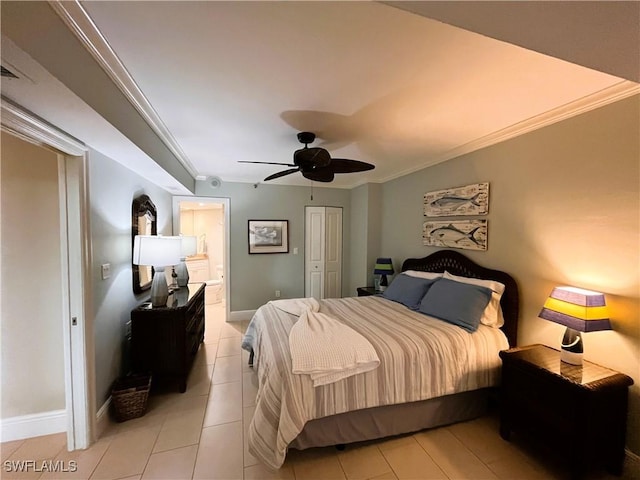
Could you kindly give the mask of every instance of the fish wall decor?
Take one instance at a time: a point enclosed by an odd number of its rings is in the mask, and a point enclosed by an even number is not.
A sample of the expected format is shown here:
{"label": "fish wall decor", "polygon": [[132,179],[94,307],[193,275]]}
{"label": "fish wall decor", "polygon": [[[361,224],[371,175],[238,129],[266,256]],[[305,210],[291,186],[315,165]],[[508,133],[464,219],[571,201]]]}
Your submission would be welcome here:
{"label": "fish wall decor", "polygon": [[423,223],[423,244],[428,246],[466,249],[471,250],[487,250],[487,220],[461,220],[459,221],[428,221]]}
{"label": "fish wall decor", "polygon": [[430,217],[472,215],[485,215],[488,213],[489,201],[489,183],[486,182],[443,190],[435,191],[424,194],[424,216]]}

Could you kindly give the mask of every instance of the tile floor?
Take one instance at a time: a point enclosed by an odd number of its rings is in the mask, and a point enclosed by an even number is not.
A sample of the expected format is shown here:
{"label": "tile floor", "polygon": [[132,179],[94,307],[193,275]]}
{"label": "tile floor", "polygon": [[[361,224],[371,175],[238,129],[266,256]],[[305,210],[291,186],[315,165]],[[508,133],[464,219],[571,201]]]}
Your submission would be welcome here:
{"label": "tile floor", "polygon": [[[300,480],[311,479],[565,479],[568,474],[550,461],[540,461],[541,455],[529,446],[505,442],[499,437],[496,414],[467,422],[400,437],[348,446],[343,452],[332,447],[290,452],[283,467],[277,472],[268,471],[247,450],[245,433],[253,413],[256,391],[255,376],[246,364],[247,356],[240,348],[241,334],[247,323],[224,324],[222,305],[207,305],[206,336],[189,378],[187,393],[172,392],[150,395],[147,413],[143,417],[122,423],[110,423],[102,437],[86,451],[66,452],[64,433],[1,444],[2,461],[1,478],[78,479],[290,479]],[[20,473],[8,471],[19,460],[49,461],[48,465],[69,470],[72,464],[78,468],[75,472],[43,472],[43,467]],[[612,479],[616,477],[595,473],[589,479]]]}

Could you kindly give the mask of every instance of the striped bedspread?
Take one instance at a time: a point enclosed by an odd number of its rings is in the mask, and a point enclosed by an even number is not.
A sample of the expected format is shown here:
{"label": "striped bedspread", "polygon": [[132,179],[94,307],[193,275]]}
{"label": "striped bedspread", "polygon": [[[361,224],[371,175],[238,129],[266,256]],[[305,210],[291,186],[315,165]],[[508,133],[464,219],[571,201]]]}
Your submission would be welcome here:
{"label": "striped bedspread", "polygon": [[320,300],[320,311],[342,322],[364,336],[373,346],[380,360],[380,366],[374,370],[349,377],[334,383],[314,388],[310,376],[293,374],[291,356],[289,350],[289,332],[298,318],[268,304],[259,308],[253,318],[243,341],[243,348],[252,347],[255,353],[254,365],[259,383],[255,413],[249,428],[248,439],[250,453],[272,468],[279,468],[284,461],[288,445],[302,430],[306,422],[313,419],[359,409],[417,401],[497,385],[501,363],[497,352],[508,347],[507,339],[500,330],[482,325],[473,335],[458,327],[410,310],[400,304],[375,296]]}

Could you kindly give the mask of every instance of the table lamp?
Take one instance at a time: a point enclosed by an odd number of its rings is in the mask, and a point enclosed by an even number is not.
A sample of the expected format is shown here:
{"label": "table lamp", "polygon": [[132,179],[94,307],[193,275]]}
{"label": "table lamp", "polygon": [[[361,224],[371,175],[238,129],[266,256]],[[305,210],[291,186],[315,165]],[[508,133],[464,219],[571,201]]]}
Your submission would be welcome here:
{"label": "table lamp", "polygon": [[393,275],[394,271],[391,258],[386,258],[382,257],[377,259],[374,269],[374,274],[381,275],[379,291],[384,291],[388,284],[387,275]]}
{"label": "table lamp", "polygon": [[563,325],[567,327],[562,340],[561,349],[561,361],[574,365],[582,365],[583,347],[581,332],[588,332],[606,330],[610,330],[611,326],[607,311],[604,294],[574,287],[562,286],[553,289],[540,312],[539,317]]}
{"label": "table lamp", "polygon": [[151,288],[151,297],[152,307],[159,307],[166,306],[169,293],[166,278],[164,274],[164,267],[178,264],[180,260],[181,250],[181,241],[179,237],[167,237],[155,235],[136,235],[134,238],[133,263],[139,265],[153,266],[154,272]]}
{"label": "table lamp", "polygon": [[182,236],[176,237],[181,240],[181,255],[180,262],[176,265],[175,269],[177,276],[177,281],[178,287],[186,287],[189,281],[189,273],[185,261],[187,256],[195,255],[197,252],[197,236]]}

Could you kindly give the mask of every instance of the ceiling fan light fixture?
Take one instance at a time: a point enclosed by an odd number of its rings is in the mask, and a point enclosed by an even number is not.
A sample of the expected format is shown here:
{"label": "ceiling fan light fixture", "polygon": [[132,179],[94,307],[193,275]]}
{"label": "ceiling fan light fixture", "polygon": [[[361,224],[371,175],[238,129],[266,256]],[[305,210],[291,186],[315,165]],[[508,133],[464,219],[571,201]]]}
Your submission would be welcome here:
{"label": "ceiling fan light fixture", "polygon": [[360,161],[345,159],[332,159],[329,153],[326,149],[319,147],[313,147],[309,148],[308,144],[313,142],[316,137],[314,133],[310,132],[299,132],[297,135],[298,140],[304,144],[304,148],[299,149],[294,152],[293,159],[293,164],[274,162],[246,161],[240,161],[240,163],[247,163],[281,165],[291,167],[295,167],[275,173],[265,178],[264,181],[273,180],[291,174],[300,172],[304,177],[314,181],[325,182],[327,183],[333,181],[336,173],[352,173],[365,171],[374,169],[375,165]]}

